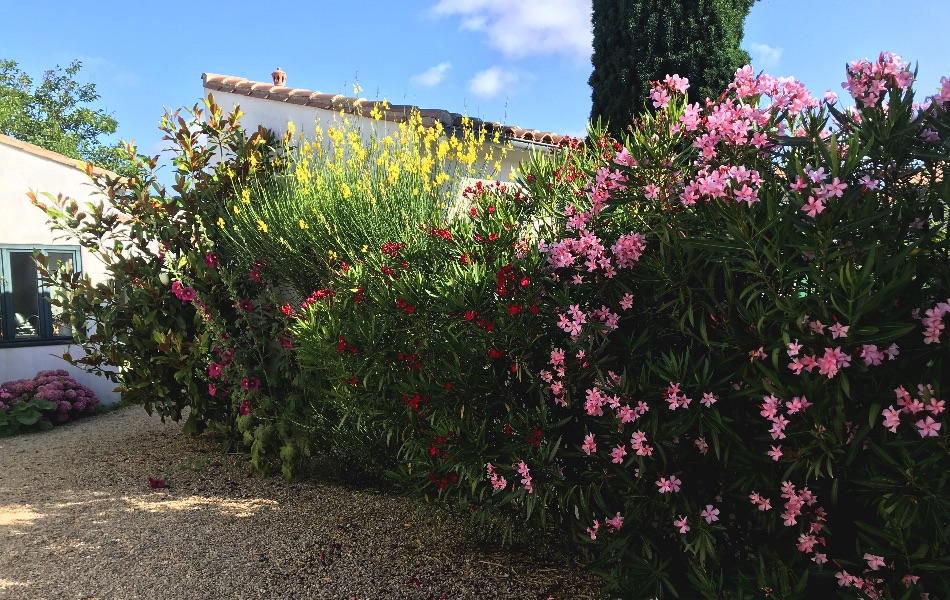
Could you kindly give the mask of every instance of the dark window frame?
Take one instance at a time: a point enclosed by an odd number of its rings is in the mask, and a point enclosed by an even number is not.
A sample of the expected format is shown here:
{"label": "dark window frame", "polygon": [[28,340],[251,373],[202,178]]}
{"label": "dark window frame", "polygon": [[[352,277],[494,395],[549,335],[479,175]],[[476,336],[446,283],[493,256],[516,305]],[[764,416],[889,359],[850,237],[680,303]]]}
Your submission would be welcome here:
{"label": "dark window frame", "polygon": [[39,338],[16,338],[17,325],[13,305],[11,262],[10,258],[12,253],[25,252],[32,254],[37,250],[48,256],[52,253],[72,253],[74,272],[82,273],[82,264],[81,247],[77,245],[39,244],[0,244],[0,349],[8,348],[60,345],[70,344],[73,340],[72,331],[67,335],[54,335],[52,307],[49,301],[50,289],[42,283],[37,272],[36,284],[38,295],[38,312]]}

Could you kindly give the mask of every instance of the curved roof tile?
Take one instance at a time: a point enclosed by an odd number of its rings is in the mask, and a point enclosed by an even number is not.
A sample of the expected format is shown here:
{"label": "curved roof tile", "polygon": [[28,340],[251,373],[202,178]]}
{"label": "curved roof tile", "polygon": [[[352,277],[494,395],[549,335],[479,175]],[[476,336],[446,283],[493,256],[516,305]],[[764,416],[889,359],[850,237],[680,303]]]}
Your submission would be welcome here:
{"label": "curved roof tile", "polygon": [[[326,110],[347,110],[366,117],[376,104],[363,98],[349,97],[336,94],[328,94],[305,89],[274,85],[270,83],[252,81],[238,77],[209,73],[202,73],[202,81],[205,89],[245,95],[275,101],[310,106]],[[426,109],[408,104],[406,105],[391,105],[385,109],[381,109],[382,119],[393,122],[405,121],[413,110],[419,111],[425,126],[434,126],[437,122],[446,127],[461,127],[463,115],[440,109]],[[472,118],[471,120],[476,127],[485,127],[490,134],[500,130],[510,138],[532,143],[550,145],[565,145],[570,137],[551,132],[546,132]]]}

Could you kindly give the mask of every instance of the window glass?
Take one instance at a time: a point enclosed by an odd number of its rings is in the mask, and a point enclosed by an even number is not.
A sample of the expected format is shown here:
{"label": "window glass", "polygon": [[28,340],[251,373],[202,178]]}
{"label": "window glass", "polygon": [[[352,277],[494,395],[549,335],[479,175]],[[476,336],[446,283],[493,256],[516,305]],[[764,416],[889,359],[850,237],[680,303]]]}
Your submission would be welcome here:
{"label": "window glass", "polygon": [[[63,308],[54,305],[50,305],[52,321],[52,335],[56,337],[72,337],[72,331],[69,321],[69,315]],[[48,259],[48,265],[50,272],[65,269],[70,272],[74,271],[74,254],[71,252],[64,252],[44,251]],[[52,297],[56,295],[58,288],[49,288],[49,295]]]}
{"label": "window glass", "polygon": [[12,299],[13,315],[16,340],[35,339],[40,337],[40,310],[38,276],[32,251],[10,251],[10,270],[9,283]]}

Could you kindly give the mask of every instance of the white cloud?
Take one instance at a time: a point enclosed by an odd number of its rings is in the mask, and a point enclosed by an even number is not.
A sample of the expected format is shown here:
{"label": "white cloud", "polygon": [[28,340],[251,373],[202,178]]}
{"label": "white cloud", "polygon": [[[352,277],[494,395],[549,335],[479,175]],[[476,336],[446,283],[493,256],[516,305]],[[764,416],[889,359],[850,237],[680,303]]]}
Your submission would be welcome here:
{"label": "white cloud", "polygon": [[431,11],[438,16],[457,16],[461,18],[460,28],[485,34],[490,45],[500,50],[506,57],[515,58],[538,54],[563,54],[579,60],[589,60],[592,50],[591,15],[591,1],[586,0],[439,0]]}
{"label": "white cloud", "polygon": [[497,96],[503,91],[518,81],[519,77],[514,71],[502,69],[501,67],[495,66],[477,73],[469,82],[469,90],[477,96],[484,98],[491,98]]}
{"label": "white cloud", "polygon": [[752,58],[753,63],[758,68],[772,68],[778,66],[782,53],[782,48],[774,48],[762,43],[750,43],[749,48]]}
{"label": "white cloud", "polygon": [[451,62],[442,62],[437,65],[432,67],[421,73],[415,75],[411,77],[411,81],[420,85],[427,87],[432,87],[442,82],[447,72],[451,67]]}

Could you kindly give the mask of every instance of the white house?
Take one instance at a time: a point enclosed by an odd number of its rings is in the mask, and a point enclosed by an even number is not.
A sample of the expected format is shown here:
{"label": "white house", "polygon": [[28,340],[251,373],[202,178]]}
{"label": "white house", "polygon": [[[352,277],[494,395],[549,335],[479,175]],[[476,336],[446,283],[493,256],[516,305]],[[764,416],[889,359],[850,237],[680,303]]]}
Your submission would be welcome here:
{"label": "white house", "polygon": [[[238,77],[208,73],[201,75],[205,94],[212,93],[217,104],[228,113],[234,106],[240,106],[243,126],[250,131],[260,125],[282,136],[287,130],[288,122],[293,122],[297,130],[306,134],[313,131],[318,122],[325,130],[342,113],[368,137],[378,125],[370,113],[375,108],[381,108],[377,101],[286,86],[286,74],[278,68],[272,75],[271,83],[250,80]],[[498,131],[501,142],[510,145],[499,174],[503,179],[534,151],[547,151],[566,142],[568,137],[551,132],[545,132],[474,119],[473,123],[475,130],[485,128],[490,138]],[[449,136],[460,132],[463,115],[440,109],[426,109],[411,105],[389,105],[381,111],[382,135],[387,134],[394,124],[406,121],[413,111],[419,111],[424,126],[432,126],[439,121]]]}
{"label": "white house", "polygon": [[[107,281],[107,275],[103,264],[75,241],[62,238],[63,233],[50,230],[46,215],[31,203],[26,194],[30,191],[62,194],[80,202],[103,201],[85,171],[85,163],[0,134],[0,271],[0,382],[33,377],[38,371],[48,369],[65,369],[81,383],[92,389],[102,403],[117,402],[119,397],[112,382],[74,367],[57,357],[69,348],[72,332],[57,308],[45,300],[51,293],[39,280],[33,257],[34,248],[43,251],[53,263],[71,264],[75,270],[89,275],[95,283]],[[81,357],[81,349],[71,348],[74,357]]]}

